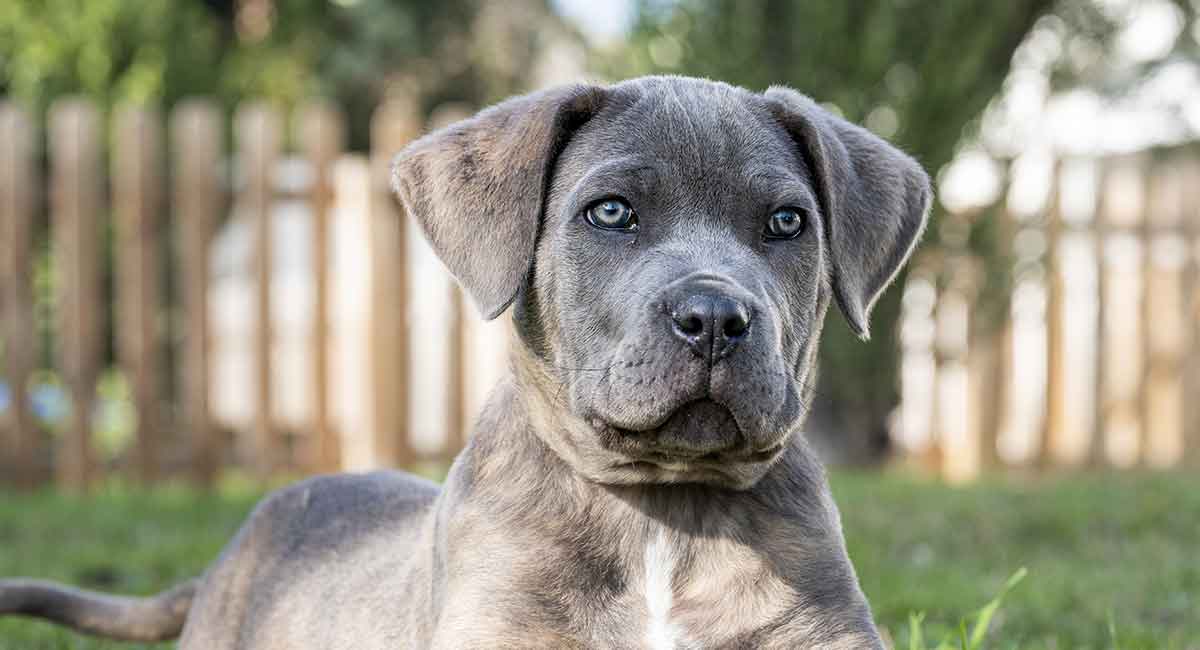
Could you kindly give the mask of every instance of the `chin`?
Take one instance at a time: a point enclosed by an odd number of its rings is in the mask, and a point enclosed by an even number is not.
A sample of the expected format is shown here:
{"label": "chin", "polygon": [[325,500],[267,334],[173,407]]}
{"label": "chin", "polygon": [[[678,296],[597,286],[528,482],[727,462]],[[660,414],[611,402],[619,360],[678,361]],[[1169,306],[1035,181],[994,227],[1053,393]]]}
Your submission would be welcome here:
{"label": "chin", "polygon": [[710,400],[704,399],[689,403],[675,410],[663,421],[646,423],[641,427],[616,426],[604,418],[594,416],[587,419],[606,454],[606,465],[592,476],[600,482],[625,485],[636,484],[702,484],[742,490],[752,487],[775,463],[784,452],[789,435],[745,435],[728,409]]}
{"label": "chin", "polygon": [[644,461],[640,460],[623,463],[607,468],[603,473],[605,477],[601,482],[617,485],[662,484],[696,484],[738,490],[749,490],[766,474],[782,452],[768,461],[756,462],[746,461],[719,465],[686,461],[666,462]]}

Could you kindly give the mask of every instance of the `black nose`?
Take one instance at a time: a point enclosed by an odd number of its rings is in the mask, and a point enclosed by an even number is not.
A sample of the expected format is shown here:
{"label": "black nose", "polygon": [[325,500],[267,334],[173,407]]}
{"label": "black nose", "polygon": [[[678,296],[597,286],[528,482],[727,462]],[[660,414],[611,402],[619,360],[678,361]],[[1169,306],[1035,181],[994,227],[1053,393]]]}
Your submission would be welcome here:
{"label": "black nose", "polygon": [[700,293],[688,296],[678,303],[671,313],[673,333],[688,345],[690,349],[698,355],[713,362],[723,357],[735,348],[737,344],[749,335],[751,320],[750,310],[741,302],[725,295]]}

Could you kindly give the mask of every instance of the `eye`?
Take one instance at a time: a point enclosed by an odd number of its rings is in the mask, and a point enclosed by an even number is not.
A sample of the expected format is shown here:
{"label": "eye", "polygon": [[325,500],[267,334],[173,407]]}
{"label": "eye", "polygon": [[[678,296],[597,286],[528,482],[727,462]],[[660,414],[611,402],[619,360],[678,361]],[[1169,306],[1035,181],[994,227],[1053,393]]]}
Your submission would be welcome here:
{"label": "eye", "polygon": [[770,214],[764,229],[764,236],[769,239],[791,239],[803,232],[808,220],[807,211],[795,208],[781,208]]}
{"label": "eye", "polygon": [[597,228],[607,230],[617,230],[631,232],[636,231],[638,226],[636,215],[628,203],[620,199],[611,198],[596,202],[586,209],[585,217],[590,225]]}

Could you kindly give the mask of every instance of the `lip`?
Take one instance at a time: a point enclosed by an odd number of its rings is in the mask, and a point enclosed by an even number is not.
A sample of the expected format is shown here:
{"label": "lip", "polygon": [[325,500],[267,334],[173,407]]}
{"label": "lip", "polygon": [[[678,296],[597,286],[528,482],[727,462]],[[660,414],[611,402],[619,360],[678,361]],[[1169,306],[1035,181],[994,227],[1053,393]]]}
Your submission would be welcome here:
{"label": "lip", "polygon": [[636,437],[641,436],[661,430],[674,418],[703,404],[711,405],[719,408],[726,412],[734,425],[739,426],[732,410],[725,403],[713,399],[710,395],[701,398],[688,401],[671,410],[666,411],[654,419],[637,425],[618,425],[609,421],[599,414],[593,414],[589,419],[592,425],[597,428],[606,428],[623,435]]}

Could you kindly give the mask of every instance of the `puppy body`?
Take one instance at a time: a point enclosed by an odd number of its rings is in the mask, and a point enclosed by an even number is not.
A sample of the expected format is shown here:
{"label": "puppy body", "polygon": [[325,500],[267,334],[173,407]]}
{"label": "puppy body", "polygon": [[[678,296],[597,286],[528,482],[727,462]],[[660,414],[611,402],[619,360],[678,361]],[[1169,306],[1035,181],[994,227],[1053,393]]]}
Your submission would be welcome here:
{"label": "puppy body", "polygon": [[[882,648],[844,547],[838,515],[819,464],[803,440],[802,427],[813,396],[819,335],[828,306],[835,300],[853,328],[865,336],[870,308],[909,255],[924,225],[930,199],[928,178],[915,162],[871,134],[830,115],[794,90],[773,89],[762,95],[703,80],[655,76],[606,87],[564,87],[515,98],[411,144],[396,160],[395,191],[450,270],[489,319],[512,307],[516,335],[509,379],[496,389],[442,488],[399,472],[316,478],[281,491],[263,503],[199,583],[183,631],[183,650],[318,648]],[[133,604],[96,601],[53,586],[0,584],[0,611],[36,615],[105,634],[145,640],[177,634],[188,591]],[[95,626],[97,611],[123,611],[131,624]]]}
{"label": "puppy body", "polygon": [[527,394],[514,379],[495,390],[474,438],[456,462],[442,490],[401,473],[321,477],[285,489],[264,502],[206,577],[184,631],[181,648],[533,648],[881,648],[842,544],[838,518],[820,468],[802,439],[796,436],[777,465],[755,487],[743,492],[699,485],[603,486],[580,477],[540,440]]}

